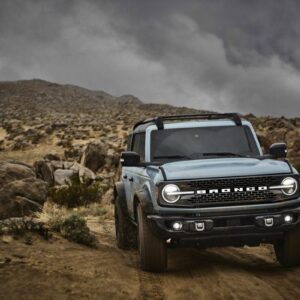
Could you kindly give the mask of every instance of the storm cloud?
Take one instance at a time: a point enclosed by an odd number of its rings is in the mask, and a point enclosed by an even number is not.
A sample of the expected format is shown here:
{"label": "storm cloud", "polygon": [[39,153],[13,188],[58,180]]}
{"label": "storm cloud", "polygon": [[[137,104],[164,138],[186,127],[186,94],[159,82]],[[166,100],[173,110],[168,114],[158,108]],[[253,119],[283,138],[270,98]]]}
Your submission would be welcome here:
{"label": "storm cloud", "polygon": [[176,0],[153,1],[141,0],[102,0],[69,1],[1,0],[0,5],[0,80],[11,80],[39,78],[62,83],[70,83],[97,90],[103,90],[114,95],[133,94],[146,102],[154,102],[221,111],[235,111],[260,115],[277,115],[298,116],[300,111],[300,4],[298,0],[291,1],[193,0],[186,1]]}

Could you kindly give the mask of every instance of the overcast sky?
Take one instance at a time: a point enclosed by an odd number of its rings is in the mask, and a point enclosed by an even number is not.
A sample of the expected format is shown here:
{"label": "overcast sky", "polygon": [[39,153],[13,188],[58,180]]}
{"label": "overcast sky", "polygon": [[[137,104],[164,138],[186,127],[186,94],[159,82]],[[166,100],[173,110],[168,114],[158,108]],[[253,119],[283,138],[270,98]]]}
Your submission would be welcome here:
{"label": "overcast sky", "polygon": [[132,94],[147,102],[156,102],[221,111],[235,111],[260,115],[277,115],[300,116],[300,1],[246,0],[86,0],[71,1],[55,0],[50,1],[34,0],[0,0],[0,81],[37,78],[62,83],[70,83],[96,90],[103,90],[114,95]]}

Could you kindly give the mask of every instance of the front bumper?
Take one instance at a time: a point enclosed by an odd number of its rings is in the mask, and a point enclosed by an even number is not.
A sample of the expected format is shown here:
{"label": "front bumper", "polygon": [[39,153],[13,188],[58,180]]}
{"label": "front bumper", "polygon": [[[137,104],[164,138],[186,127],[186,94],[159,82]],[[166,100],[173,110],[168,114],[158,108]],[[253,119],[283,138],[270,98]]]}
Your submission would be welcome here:
{"label": "front bumper", "polygon": [[[245,210],[220,213],[220,211],[216,214],[203,214],[199,216],[195,215],[159,215],[151,214],[147,216],[150,221],[152,227],[159,236],[169,241],[173,244],[182,245],[195,245],[207,247],[210,246],[227,246],[258,245],[261,243],[273,243],[282,238],[285,232],[294,228],[300,223],[300,206],[296,207],[279,209],[266,211],[255,211],[249,210],[247,213]],[[178,230],[173,229],[174,222],[179,222],[182,227]],[[285,216],[289,216],[293,219],[287,222]]]}

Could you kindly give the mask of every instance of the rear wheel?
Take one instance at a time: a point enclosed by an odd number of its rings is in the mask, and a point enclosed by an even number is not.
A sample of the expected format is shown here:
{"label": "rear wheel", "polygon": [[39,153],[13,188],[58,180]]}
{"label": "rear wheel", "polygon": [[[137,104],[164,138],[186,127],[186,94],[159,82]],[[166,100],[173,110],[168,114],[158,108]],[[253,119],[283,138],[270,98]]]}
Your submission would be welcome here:
{"label": "rear wheel", "polygon": [[117,245],[120,249],[129,249],[136,248],[137,246],[137,233],[136,228],[129,220],[127,216],[127,214],[125,214],[125,209],[121,206],[125,204],[126,203],[121,203],[122,199],[118,196],[116,196],[115,201],[115,231],[116,235]]}
{"label": "rear wheel", "polygon": [[291,267],[300,265],[300,226],[299,226],[294,229],[286,233],[283,239],[275,244],[274,247],[277,259],[280,263],[282,265],[286,267]]}
{"label": "rear wheel", "polygon": [[140,262],[142,270],[147,271],[158,272],[162,272],[166,270],[167,266],[167,251],[166,242],[155,235],[151,230],[149,222],[146,217],[139,204],[137,208],[138,226],[138,242],[140,258]]}

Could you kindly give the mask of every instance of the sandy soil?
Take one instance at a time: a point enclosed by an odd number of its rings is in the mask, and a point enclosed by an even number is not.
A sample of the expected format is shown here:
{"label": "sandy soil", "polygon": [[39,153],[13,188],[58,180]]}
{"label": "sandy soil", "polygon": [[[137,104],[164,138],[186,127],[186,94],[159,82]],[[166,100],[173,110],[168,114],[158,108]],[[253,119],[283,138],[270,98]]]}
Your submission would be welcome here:
{"label": "sandy soil", "polygon": [[1,127],[0,128],[0,140],[3,140],[6,136],[7,134],[5,129]]}
{"label": "sandy soil", "polygon": [[164,274],[153,274],[140,271],[138,267],[138,256],[136,251],[121,251],[115,247],[112,221],[107,220],[101,224],[97,223],[97,218],[91,218],[88,224],[97,235],[101,244],[98,249],[92,249],[69,242],[55,235],[50,241],[44,241],[39,236],[32,235],[32,244],[28,246],[28,238],[22,238],[5,243],[0,240],[0,299],[194,299],[299,299],[300,291],[300,268],[292,269],[283,269],[275,262],[272,250],[268,247],[238,249],[234,248],[216,248],[204,251],[192,249],[169,249],[169,271]]}

